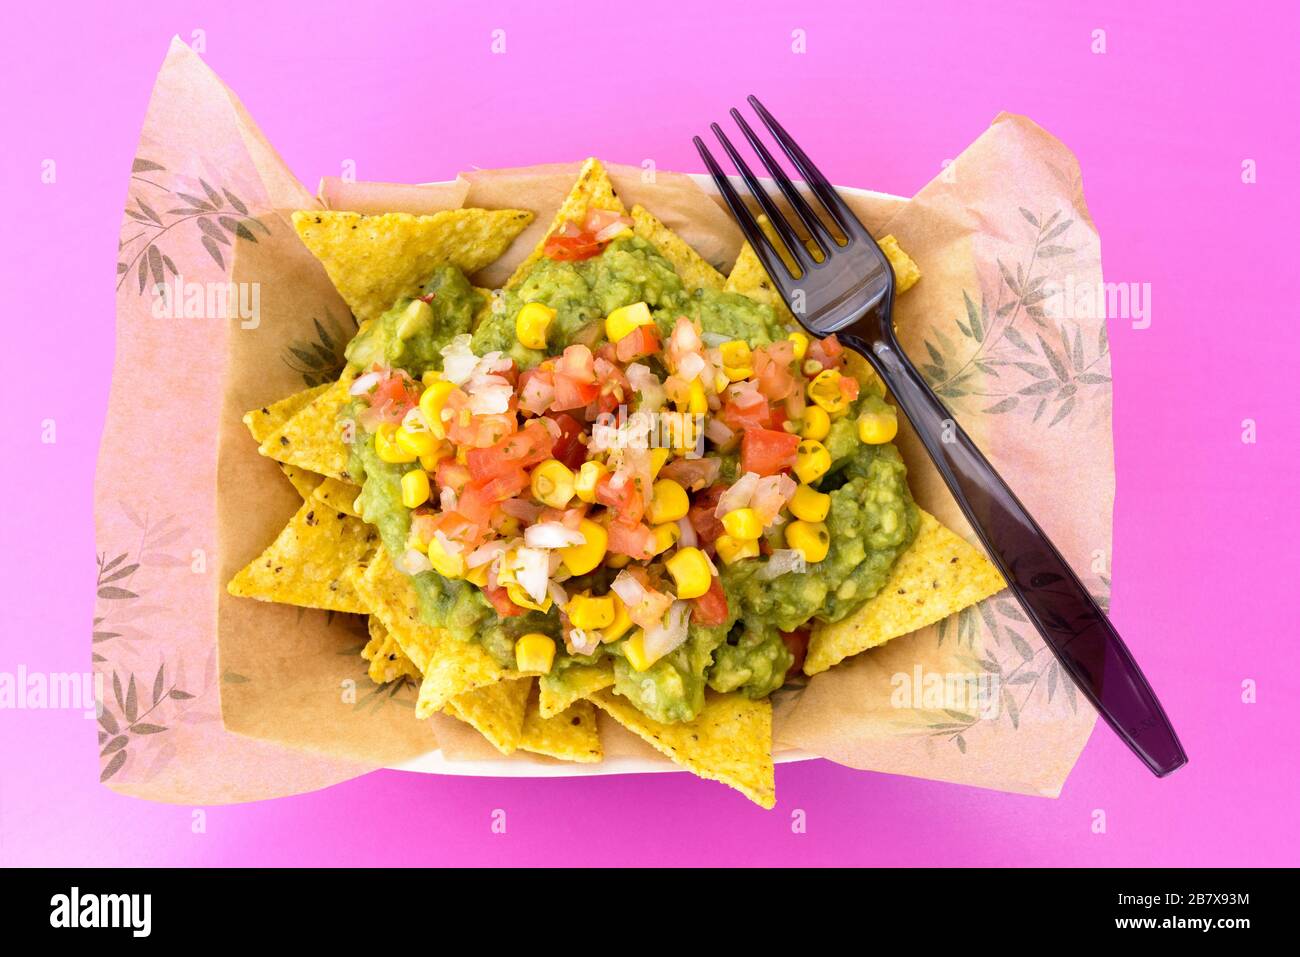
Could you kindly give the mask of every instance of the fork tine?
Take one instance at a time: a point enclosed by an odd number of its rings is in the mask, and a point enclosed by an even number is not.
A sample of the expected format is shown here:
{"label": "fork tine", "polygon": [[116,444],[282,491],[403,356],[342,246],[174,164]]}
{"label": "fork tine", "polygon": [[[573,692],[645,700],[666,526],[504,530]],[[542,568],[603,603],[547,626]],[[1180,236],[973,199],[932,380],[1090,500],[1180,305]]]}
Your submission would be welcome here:
{"label": "fork tine", "polygon": [[834,243],[834,238],[808,204],[783,169],[775,160],[740,112],[733,108],[730,113],[763,163],[768,172],[773,178],[809,233],[817,239],[825,252],[829,253],[828,243]]}
{"label": "fork tine", "polygon": [[780,273],[795,278],[762,231],[758,224],[725,175],[701,138],[695,135],[693,142],[715,183],[754,251],[758,256],[769,276],[774,278],[780,286]]}
{"label": "fork tine", "polygon": [[821,201],[846,235],[869,235],[858,219],[846,205],[826,178],[787,132],[755,96],[751,95],[746,98],[759,115],[770,133],[778,142],[787,156],[799,171],[814,193]]}
{"label": "fork tine", "polygon": [[711,128],[744,181],[749,191],[757,200],[792,257],[799,264],[801,271],[805,272],[812,266],[813,261],[806,248],[785,218],[717,123],[712,123]]}

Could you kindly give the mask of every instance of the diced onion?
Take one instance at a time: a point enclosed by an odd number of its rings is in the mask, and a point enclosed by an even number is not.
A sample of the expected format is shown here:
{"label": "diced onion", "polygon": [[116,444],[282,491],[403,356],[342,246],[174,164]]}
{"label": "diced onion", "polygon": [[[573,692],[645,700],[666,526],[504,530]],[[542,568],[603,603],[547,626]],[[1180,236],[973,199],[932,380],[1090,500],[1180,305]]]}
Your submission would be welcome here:
{"label": "diced onion", "polygon": [[528,547],[521,547],[516,550],[515,571],[516,580],[536,603],[542,604],[547,596],[549,557],[547,551]]}
{"label": "diced onion", "polygon": [[735,509],[747,507],[757,489],[760,476],[754,472],[746,472],[730,487],[720,495],[715,511],[715,516],[720,517]]}
{"label": "diced onion", "polygon": [[394,564],[403,574],[413,575],[432,570],[432,565],[427,556],[416,549],[410,548],[395,559]]}
{"label": "diced onion", "polygon": [[543,549],[553,549],[585,544],[587,539],[582,532],[570,528],[559,522],[543,522],[529,526],[524,533],[525,544],[530,548]]}
{"label": "diced onion", "polygon": [[348,391],[351,396],[359,396],[365,394],[378,385],[381,379],[380,373],[371,371],[360,376],[351,384]]}
{"label": "diced onion", "polygon": [[688,548],[698,546],[698,536],[694,527],[686,516],[676,522],[680,532],[679,547]]}
{"label": "diced onion", "polygon": [[718,418],[709,417],[704,430],[704,436],[716,445],[724,445],[734,437],[735,432]]}
{"label": "diced onion", "polygon": [[792,571],[802,572],[806,570],[806,563],[803,553],[796,549],[778,549],[773,551],[768,560],[758,572],[758,578],[765,580],[771,580]]}
{"label": "diced onion", "polygon": [[657,626],[644,629],[643,647],[648,657],[655,659],[671,652],[685,641],[688,635],[688,629],[691,605],[686,601],[676,599],[669,608],[666,620]]}

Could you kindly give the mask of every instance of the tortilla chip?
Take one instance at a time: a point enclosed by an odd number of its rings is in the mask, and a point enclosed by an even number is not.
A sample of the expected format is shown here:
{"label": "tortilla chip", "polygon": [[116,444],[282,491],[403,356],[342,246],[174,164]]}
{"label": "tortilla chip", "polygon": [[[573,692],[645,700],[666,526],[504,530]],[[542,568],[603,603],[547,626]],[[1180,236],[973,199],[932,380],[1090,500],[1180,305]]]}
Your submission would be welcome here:
{"label": "tortilla chip", "polygon": [[326,391],[330,386],[326,383],[291,395],[274,403],[248,412],[241,418],[256,442],[260,443],[281,427],[291,418]]}
{"label": "tortilla chip", "polygon": [[745,241],[724,287],[725,291],[741,294],[759,303],[771,306],[780,320],[789,325],[795,325],[794,316],[771,280],[750,244]]}
{"label": "tortilla chip", "polygon": [[895,294],[900,295],[914,286],[921,278],[921,273],[918,266],[899,245],[896,238],[891,234],[878,239],[877,243],[888,259],[895,274]]}
{"label": "tortilla chip", "polygon": [[608,689],[593,694],[592,701],[622,725],[678,764],[703,778],[722,782],[740,791],[760,806],[769,809],[775,806],[774,773],[772,758],[771,705],[767,699],[756,701],[737,694],[707,692],[704,708],[693,721],[674,724],[661,724],[648,718],[629,702]]}
{"label": "tortilla chip", "polygon": [[474,727],[505,756],[511,754],[521,743],[527,703],[533,682],[530,677],[499,682],[458,695],[446,704],[447,712]]}
{"label": "tortilla chip", "polygon": [[685,241],[645,209],[637,204],[631,211],[634,233],[652,244],[672,265],[688,291],[704,288],[719,290],[723,288],[725,281],[723,276]]}
{"label": "tortilla chip", "polygon": [[335,478],[324,478],[314,489],[311,493],[318,501],[335,510],[356,518],[361,517],[354,504],[361,490],[356,485],[341,481]]}
{"label": "tortilla chip", "polygon": [[436,266],[450,263],[469,276],[499,258],[519,233],[534,219],[531,211],[470,209],[445,210],[425,217],[400,212],[368,217],[354,212],[296,211],[293,215],[294,226],[305,245],[325,267],[330,279],[359,322],[378,317],[403,296],[414,296]]}
{"label": "tortilla chip", "polygon": [[837,623],[816,625],[811,635],[804,670],[808,676],[824,671],[846,658],[943,619],[1006,588],[1003,577],[981,551],[939,523],[937,519],[921,509],[919,533],[911,547],[900,557],[883,589],[854,614]]}
{"label": "tortilla chip", "polygon": [[542,718],[551,718],[559,715],[576,702],[590,697],[595,692],[613,685],[615,680],[613,662],[611,658],[605,658],[595,664],[569,666],[558,674],[543,675],[539,680],[540,696],[539,709]]}
{"label": "tortilla chip", "polygon": [[385,684],[405,676],[417,679],[421,677],[419,670],[403,651],[379,619],[372,615],[367,619],[370,639],[361,652],[362,657],[370,663],[368,674],[371,680],[380,685]]}
{"label": "tortilla chip", "polygon": [[593,705],[587,701],[578,701],[559,714],[549,718],[541,716],[539,692],[534,691],[529,696],[519,747],[522,750],[563,760],[584,763],[596,763],[602,760],[603,754]]}
{"label": "tortilla chip", "polygon": [[324,507],[318,502],[307,500],[270,546],[232,579],[226,588],[232,595],[335,611],[365,613],[368,609],[344,575],[346,571],[362,560],[378,541],[378,532],[364,523]]}
{"label": "tortilla chip", "polygon": [[286,477],[303,499],[306,501],[311,499],[316,488],[324,481],[326,477],[295,466],[282,463],[277,463]]}
{"label": "tortilla chip", "polygon": [[312,401],[264,439],[259,447],[260,453],[282,463],[292,465],[343,481],[348,481],[348,450],[343,441],[338,415],[351,399],[348,393],[352,377],[348,372],[339,381],[332,384]]}
{"label": "tortilla chip", "polygon": [[626,209],[615,193],[612,183],[599,160],[591,156],[583,163],[576,182],[562,204],[542,240],[530,255],[521,262],[506,284],[506,288],[511,288],[520,283],[543,253],[547,239],[565,223],[571,220],[580,224],[585,220],[588,209],[593,208],[608,210],[626,215]]}
{"label": "tortilla chip", "polygon": [[421,617],[416,592],[409,579],[393,566],[386,549],[380,547],[375,553],[364,572],[354,571],[350,579],[370,613],[377,617],[424,676],[416,708],[417,717],[426,718],[443,708],[451,698],[477,688],[493,684],[512,675],[496,663],[482,646],[470,638],[459,639],[446,630],[427,625]]}

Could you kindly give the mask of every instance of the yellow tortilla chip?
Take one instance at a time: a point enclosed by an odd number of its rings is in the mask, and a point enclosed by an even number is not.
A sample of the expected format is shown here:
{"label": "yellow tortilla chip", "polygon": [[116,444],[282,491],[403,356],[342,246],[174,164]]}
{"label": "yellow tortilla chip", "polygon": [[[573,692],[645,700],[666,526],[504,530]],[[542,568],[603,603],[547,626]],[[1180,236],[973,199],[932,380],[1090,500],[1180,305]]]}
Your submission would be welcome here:
{"label": "yellow tortilla chip", "polygon": [[738,694],[707,692],[704,708],[693,721],[674,724],[662,724],[649,719],[632,704],[609,689],[593,694],[592,701],[622,725],[675,762],[703,778],[722,782],[740,791],[760,806],[770,809],[775,805],[774,772],[772,758],[771,704],[768,700],[755,701]]}
{"label": "yellow tortilla chip", "polygon": [[397,213],[366,217],[354,212],[318,211],[295,211],[292,222],[303,242],[325,267],[330,279],[360,322],[378,317],[402,297],[415,295],[436,265],[452,264],[469,276],[496,260],[533,218],[533,213],[522,210],[489,210],[469,208],[445,211],[426,216]]}
{"label": "yellow tortilla chip", "polygon": [[576,702],[590,697],[595,692],[613,685],[615,680],[613,661],[608,657],[595,664],[569,666],[557,674],[544,675],[539,679],[540,697],[539,706],[541,718],[551,718],[559,715]]}
{"label": "yellow tortilla chip", "polygon": [[300,495],[305,501],[310,500],[316,488],[324,481],[325,477],[301,468],[283,463],[277,463],[286,477]]}
{"label": "yellow tortilla chip", "polygon": [[919,530],[915,542],[899,559],[882,591],[852,615],[837,623],[816,625],[811,635],[804,670],[808,676],[824,671],[846,658],[943,619],[1002,590],[1006,584],[999,572],[979,550],[938,522],[935,518],[921,509]]}
{"label": "yellow tortilla chip", "polygon": [[921,272],[917,265],[900,246],[896,238],[891,234],[878,239],[877,243],[888,259],[895,274],[895,294],[900,295],[914,286],[921,278]]}
{"label": "yellow tortilla chip", "polygon": [[506,288],[511,288],[518,284],[542,255],[546,240],[565,223],[571,221],[581,224],[590,208],[609,210],[626,215],[626,209],[615,193],[612,183],[600,161],[592,156],[583,163],[577,180],[556,215],[542,240],[534,250],[516,269],[506,284]]}
{"label": "yellow tortilla chip", "polygon": [[522,737],[526,706],[533,682],[531,678],[521,678],[513,680],[505,680],[458,695],[446,704],[447,712],[474,727],[503,754],[508,755],[519,747]]}
{"label": "yellow tortilla chip", "polygon": [[260,443],[281,427],[291,418],[326,391],[330,387],[328,383],[290,395],[274,403],[248,412],[241,418],[256,442]]}
{"label": "yellow tortilla chip", "polygon": [[407,577],[393,566],[386,549],[379,547],[364,572],[354,572],[350,578],[368,611],[377,617],[424,676],[416,706],[416,717],[426,718],[443,708],[450,699],[473,689],[495,683],[512,675],[497,664],[482,646],[468,637],[462,640],[445,630],[428,625],[421,618],[415,589]]}
{"label": "yellow tortilla chip", "polygon": [[529,696],[519,747],[522,750],[563,760],[584,763],[596,763],[602,760],[603,754],[593,705],[587,701],[578,701],[560,713],[548,718],[541,716],[539,692],[534,691]]}
{"label": "yellow tortilla chip", "polygon": [[352,377],[349,372],[332,384],[312,401],[264,439],[259,447],[260,453],[282,463],[292,465],[343,481],[348,481],[348,450],[343,441],[338,415],[351,399],[348,393]]}
{"label": "yellow tortilla chip", "polygon": [[325,505],[337,511],[356,518],[361,517],[354,504],[361,490],[355,485],[331,477],[323,479],[311,492],[312,496]]}
{"label": "yellow tortilla chip", "polygon": [[772,282],[750,244],[745,242],[725,284],[724,291],[741,294],[757,302],[771,306],[780,320],[789,325],[795,325],[795,318]]}
{"label": "yellow tortilla chip", "polygon": [[345,576],[346,571],[361,561],[378,541],[377,532],[363,522],[337,513],[312,500],[307,500],[271,545],[231,580],[227,588],[232,595],[335,611],[365,613],[368,609]]}
{"label": "yellow tortilla chip", "polygon": [[369,662],[368,677],[377,684],[386,684],[404,676],[420,679],[419,670],[403,651],[379,619],[372,615],[367,619],[370,639],[361,652],[362,657]]}
{"label": "yellow tortilla chip", "polygon": [[725,281],[723,276],[697,253],[689,244],[641,206],[637,205],[631,211],[634,233],[652,244],[672,265],[688,291],[704,288],[719,290],[723,288]]}

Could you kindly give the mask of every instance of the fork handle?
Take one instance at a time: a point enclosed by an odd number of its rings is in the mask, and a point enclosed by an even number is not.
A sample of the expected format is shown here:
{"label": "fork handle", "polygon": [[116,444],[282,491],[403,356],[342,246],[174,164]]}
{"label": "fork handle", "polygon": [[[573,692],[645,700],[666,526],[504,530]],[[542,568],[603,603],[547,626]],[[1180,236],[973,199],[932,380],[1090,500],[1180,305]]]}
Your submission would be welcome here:
{"label": "fork handle", "polygon": [[1070,677],[1120,737],[1157,776],[1163,777],[1186,763],[1186,755],[1155,694],[1114,627],[1041,528],[932,391],[895,342],[867,342],[858,337],[841,335],[842,342],[862,354],[879,374],[922,441],[961,508],[1031,620]]}

